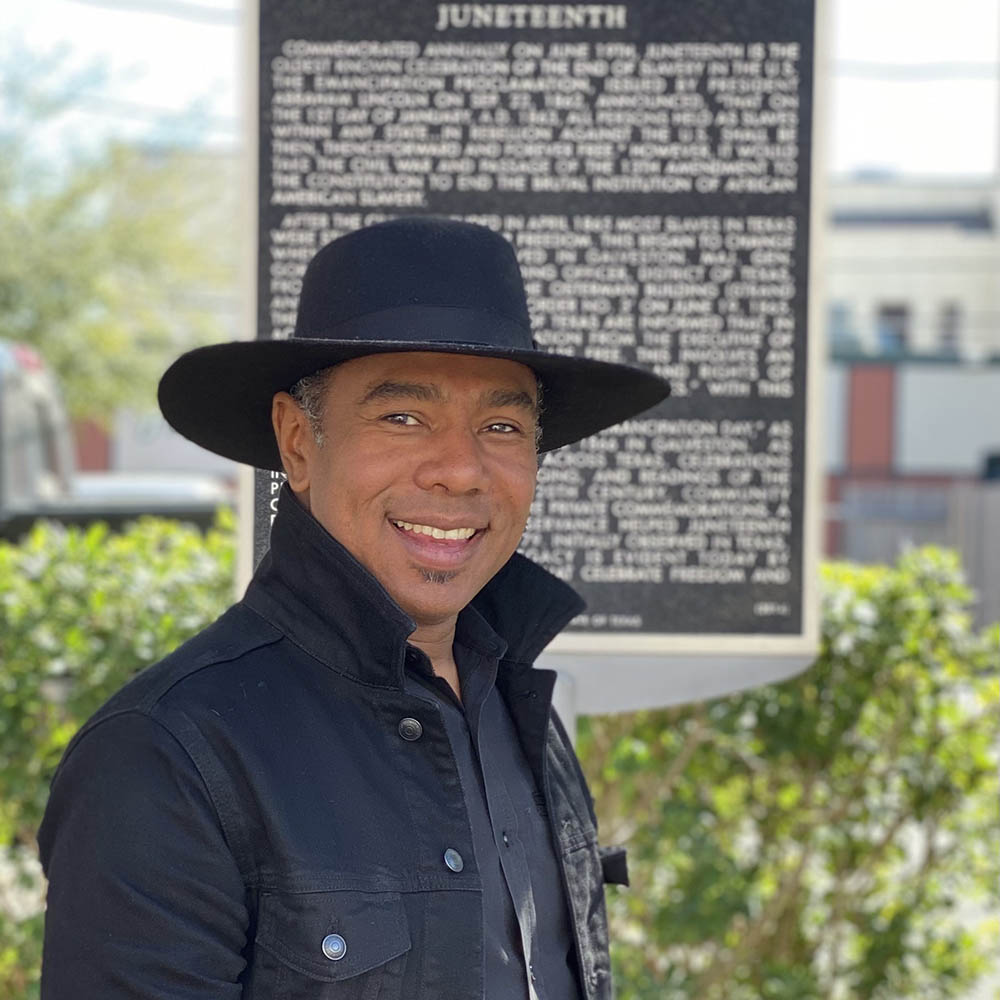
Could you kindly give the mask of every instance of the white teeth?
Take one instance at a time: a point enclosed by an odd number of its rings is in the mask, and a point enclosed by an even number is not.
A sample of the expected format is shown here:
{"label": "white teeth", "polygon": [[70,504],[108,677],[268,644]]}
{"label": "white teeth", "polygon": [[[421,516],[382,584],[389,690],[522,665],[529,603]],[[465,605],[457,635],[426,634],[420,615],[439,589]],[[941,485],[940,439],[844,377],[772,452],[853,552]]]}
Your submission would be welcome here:
{"label": "white teeth", "polygon": [[470,538],[476,533],[476,529],[466,527],[446,530],[431,526],[411,523],[399,520],[393,520],[393,524],[404,530],[419,534],[424,534],[437,539],[464,540]]}

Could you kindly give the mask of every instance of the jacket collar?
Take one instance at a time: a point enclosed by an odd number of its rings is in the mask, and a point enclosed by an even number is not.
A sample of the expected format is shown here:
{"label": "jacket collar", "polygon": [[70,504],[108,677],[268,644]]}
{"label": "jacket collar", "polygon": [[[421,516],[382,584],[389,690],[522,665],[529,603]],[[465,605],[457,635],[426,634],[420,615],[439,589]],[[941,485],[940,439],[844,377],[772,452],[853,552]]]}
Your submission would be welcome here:
{"label": "jacket collar", "polygon": [[[303,507],[285,483],[281,489],[269,547],[248,588],[243,601],[302,648],[337,671],[376,686],[401,688],[407,639],[416,626],[369,571]],[[532,561],[516,553],[460,614],[456,632],[462,642],[515,668],[526,668],[559,631],[586,605],[574,590]]]}

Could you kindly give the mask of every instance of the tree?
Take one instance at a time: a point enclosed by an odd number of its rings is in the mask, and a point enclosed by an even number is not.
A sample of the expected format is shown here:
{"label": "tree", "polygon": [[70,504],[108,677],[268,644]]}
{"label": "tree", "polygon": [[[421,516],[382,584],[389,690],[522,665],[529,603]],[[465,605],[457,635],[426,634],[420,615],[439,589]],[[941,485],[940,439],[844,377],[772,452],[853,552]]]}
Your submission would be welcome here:
{"label": "tree", "polygon": [[73,96],[83,81],[59,72],[58,61],[21,60],[0,74],[0,112],[0,275],[0,337],[33,345],[54,369],[63,384],[72,415],[107,420],[120,405],[151,406],[156,379],[171,358],[194,344],[234,337],[235,293],[241,211],[237,204],[236,162],[231,155],[157,145],[110,142],[70,152],[59,145],[59,162],[54,162],[51,139],[37,139],[53,122],[73,111]]}
{"label": "tree", "polygon": [[1000,906],[998,755],[1000,744],[1000,628],[976,636],[970,629],[968,592],[953,554],[926,548],[904,556],[896,568],[831,565],[824,570],[823,647],[815,666],[797,679],[706,704],[582,720],[579,749],[594,792],[605,841],[629,843],[633,888],[609,892],[615,972],[621,1000],[816,1000],[956,997],[994,962],[998,924],[980,919]]}

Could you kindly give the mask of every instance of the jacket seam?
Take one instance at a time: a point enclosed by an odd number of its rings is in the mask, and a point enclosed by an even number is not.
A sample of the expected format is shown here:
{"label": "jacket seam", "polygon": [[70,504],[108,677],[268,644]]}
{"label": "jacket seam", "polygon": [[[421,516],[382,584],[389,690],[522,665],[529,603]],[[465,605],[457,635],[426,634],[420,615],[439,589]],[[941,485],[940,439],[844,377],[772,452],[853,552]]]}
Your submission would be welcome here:
{"label": "jacket seam", "polygon": [[80,732],[74,739],[73,746],[68,749],[53,778],[53,786],[65,763],[76,749],[83,737],[95,731],[104,724],[125,716],[134,716],[148,720],[167,735],[180,748],[196,772],[211,805],[220,829],[246,885],[246,879],[243,866],[239,862],[231,833],[210,783],[198,761],[185,743],[168,725],[149,710],[139,706],[132,706],[116,710],[100,718]]}
{"label": "jacket seam", "polygon": [[226,651],[226,655],[217,655],[202,663],[197,662],[181,676],[172,679],[154,693],[140,700],[136,706],[151,712],[176,687],[197,674],[212,667],[232,662],[251,652],[272,645],[281,640],[281,633],[268,639],[263,639],[250,645],[240,644],[238,648],[231,651]]}
{"label": "jacket seam", "polygon": [[[184,739],[169,722],[151,713],[149,717],[163,727],[180,745],[198,772],[209,796],[229,848],[239,870],[245,886],[249,884],[250,875],[254,870],[251,851],[248,845],[250,839],[241,821],[241,811],[238,807],[238,796],[229,777],[220,766],[218,775],[209,773],[216,770],[211,765],[214,759],[211,747],[198,727],[186,716],[181,716],[180,721],[184,723],[188,738]],[[205,751],[203,761],[193,746],[199,743]],[[161,706],[156,708],[163,711]]]}
{"label": "jacket seam", "polygon": [[[84,736],[106,721],[127,713],[134,712],[152,719],[153,713],[159,702],[178,686],[202,671],[218,665],[231,662],[252,651],[272,645],[281,639],[280,631],[277,636],[248,645],[240,644],[238,648],[225,651],[225,655],[216,655],[202,662],[197,659],[179,676],[165,679],[150,693],[132,703],[113,708],[102,708],[83,724],[70,740],[49,784],[54,784],[64,765]],[[180,646],[158,662],[162,665],[181,650]],[[230,613],[226,612],[215,624]],[[134,683],[141,673],[132,679]]]}

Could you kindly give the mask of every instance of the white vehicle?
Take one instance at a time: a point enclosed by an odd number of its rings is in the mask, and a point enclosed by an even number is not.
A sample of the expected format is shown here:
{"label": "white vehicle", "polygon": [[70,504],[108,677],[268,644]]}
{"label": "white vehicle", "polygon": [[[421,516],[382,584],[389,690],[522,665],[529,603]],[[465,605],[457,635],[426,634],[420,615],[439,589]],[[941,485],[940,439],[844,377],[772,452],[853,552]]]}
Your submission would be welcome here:
{"label": "white vehicle", "polygon": [[78,524],[101,520],[117,527],[144,514],[177,518],[204,526],[210,524],[220,506],[233,504],[233,492],[224,479],[210,475],[178,473],[76,473],[72,435],[58,383],[37,352],[27,346],[0,339],[0,537],[19,537],[36,519],[43,518]]}

